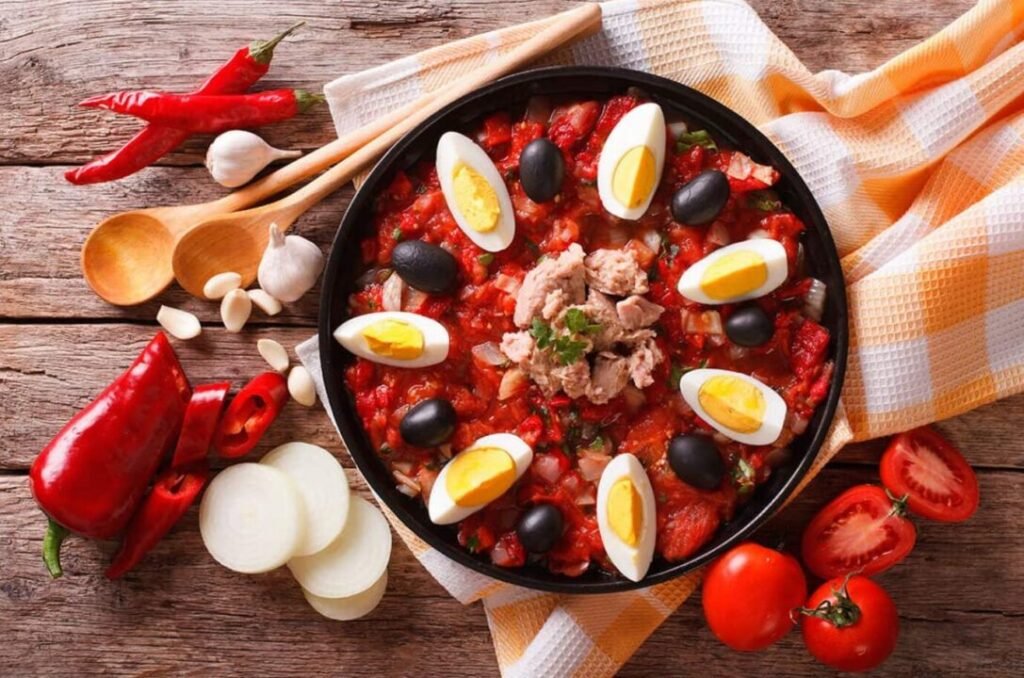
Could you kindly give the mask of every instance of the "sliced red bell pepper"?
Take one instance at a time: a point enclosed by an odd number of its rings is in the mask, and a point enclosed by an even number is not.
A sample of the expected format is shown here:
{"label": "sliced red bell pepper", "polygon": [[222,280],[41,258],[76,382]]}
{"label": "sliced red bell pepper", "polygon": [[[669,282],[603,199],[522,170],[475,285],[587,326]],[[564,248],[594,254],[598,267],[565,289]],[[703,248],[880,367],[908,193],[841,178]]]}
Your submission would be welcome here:
{"label": "sliced red bell pepper", "polygon": [[148,495],[130,522],[118,552],[106,572],[108,579],[117,579],[136,566],[146,553],[151,550],[178,521],[197,497],[208,478],[207,463],[205,459],[186,468],[178,469],[169,469],[156,478]]}
{"label": "sliced red bell pepper", "polygon": [[277,417],[288,398],[286,378],[277,372],[268,371],[257,376],[244,386],[231,402],[224,413],[214,440],[214,447],[223,458],[234,458],[243,456],[254,448],[265,432]]}
{"label": "sliced red bell pepper", "polygon": [[98,539],[111,539],[123,530],[144,497],[152,477],[177,438],[191,392],[188,381],[170,344],[163,333],[158,333],[125,372],[68,422],[34,460],[29,475],[29,487],[37,502],[51,520],[44,543],[44,559],[52,576],[60,576],[59,548],[67,530]]}
{"label": "sliced red bell pepper", "polygon": [[171,468],[180,469],[200,461],[205,461],[219,421],[221,412],[230,386],[229,382],[199,385],[194,390],[185,413],[181,432],[171,462]]}

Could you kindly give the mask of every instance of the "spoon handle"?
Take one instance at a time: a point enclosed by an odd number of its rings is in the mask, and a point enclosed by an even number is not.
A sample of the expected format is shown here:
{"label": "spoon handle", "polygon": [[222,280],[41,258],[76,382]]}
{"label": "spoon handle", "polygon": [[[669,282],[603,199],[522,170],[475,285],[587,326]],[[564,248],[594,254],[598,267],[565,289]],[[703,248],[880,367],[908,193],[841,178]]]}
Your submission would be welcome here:
{"label": "spoon handle", "polygon": [[499,77],[572,40],[601,30],[601,10],[597,4],[588,4],[564,13],[559,20],[519,45],[504,56],[445,87],[418,99],[360,128],[281,168],[243,189],[222,198],[228,212],[244,209],[328,168],[322,175],[299,190],[278,201],[278,207],[285,208],[296,218],[352,179],[409,131],[440,109],[460,97]]}

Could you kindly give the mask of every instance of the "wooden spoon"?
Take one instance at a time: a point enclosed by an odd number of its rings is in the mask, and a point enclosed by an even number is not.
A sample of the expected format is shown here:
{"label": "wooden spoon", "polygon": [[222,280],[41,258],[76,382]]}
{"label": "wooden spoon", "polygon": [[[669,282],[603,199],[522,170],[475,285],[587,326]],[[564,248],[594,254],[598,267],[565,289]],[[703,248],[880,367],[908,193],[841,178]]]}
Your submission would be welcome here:
{"label": "wooden spoon", "polygon": [[275,202],[243,211],[206,218],[178,239],[173,255],[173,272],[180,285],[193,295],[202,298],[202,289],[209,278],[226,270],[241,274],[243,287],[251,284],[269,239],[269,225],[275,222],[283,233],[306,211],[352,179],[407,133],[440,109],[460,97],[573,39],[587,35],[601,28],[600,6],[591,4],[564,13],[558,21],[521,44],[504,56],[443,88],[414,102],[386,117],[387,124],[372,124],[358,130],[352,134],[325,147],[329,148],[344,140],[350,146],[358,142],[358,150],[352,148],[340,162],[303,188]]}

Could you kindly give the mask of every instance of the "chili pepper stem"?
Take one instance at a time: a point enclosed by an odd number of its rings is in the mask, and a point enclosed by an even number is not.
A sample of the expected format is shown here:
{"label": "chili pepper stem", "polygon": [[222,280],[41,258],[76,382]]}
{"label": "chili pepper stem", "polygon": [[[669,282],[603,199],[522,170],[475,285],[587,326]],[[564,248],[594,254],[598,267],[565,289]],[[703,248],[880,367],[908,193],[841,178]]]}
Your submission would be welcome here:
{"label": "chili pepper stem", "polygon": [[323,103],[326,98],[322,95],[316,94],[302,90],[296,89],[294,93],[297,106],[299,113],[304,113],[312,106],[319,103]]}
{"label": "chili pepper stem", "polygon": [[254,61],[261,64],[268,64],[272,59],[275,47],[286,37],[305,24],[305,21],[300,21],[269,40],[265,41],[255,41],[249,46],[250,58]]}
{"label": "chili pepper stem", "polygon": [[52,578],[57,578],[61,577],[63,573],[60,561],[60,551],[63,541],[69,533],[67,529],[57,523],[52,519],[48,519],[48,524],[46,533],[43,542],[43,559]]}

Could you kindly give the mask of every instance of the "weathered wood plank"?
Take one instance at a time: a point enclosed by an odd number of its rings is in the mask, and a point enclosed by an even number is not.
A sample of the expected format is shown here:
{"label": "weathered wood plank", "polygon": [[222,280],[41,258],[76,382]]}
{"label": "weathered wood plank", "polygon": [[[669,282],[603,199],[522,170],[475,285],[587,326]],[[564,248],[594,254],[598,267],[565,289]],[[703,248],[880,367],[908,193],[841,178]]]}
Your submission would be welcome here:
{"label": "weathered wood plank", "polygon": [[[4,553],[5,575],[0,586],[0,618],[20,621],[4,625],[6,646],[34,650],[10,655],[4,666],[15,675],[57,675],[73,669],[77,673],[197,671],[254,676],[272,665],[274,674],[419,675],[442,667],[449,676],[493,675],[495,667],[484,616],[479,606],[462,607],[444,593],[400,544],[396,542],[388,594],[379,610],[363,621],[341,624],[324,621],[308,609],[286,570],[248,579],[223,570],[206,555],[198,535],[194,508],[137,571],[118,584],[105,581],[101,571],[114,546],[71,539],[66,546],[64,579],[49,581],[39,560],[42,532],[40,516],[21,477],[0,477],[0,546]],[[984,506],[972,521],[958,526],[919,522],[919,545],[904,564],[878,578],[898,603],[902,624],[900,644],[881,676],[935,675],[1011,675],[1024,659],[1019,637],[1024,628],[1024,617],[1007,609],[1007,602],[1024,596],[1024,572],[1016,565],[1022,556],[1020,544],[1004,542],[1024,508],[1017,472],[991,472],[982,475],[982,494],[1000,499]],[[796,633],[762,654],[746,655],[726,650],[705,629],[696,597],[659,629],[623,670],[623,675],[697,675],[712,664],[716,676],[758,675],[767,662],[778,676],[808,675],[816,672]],[[814,510],[837,491],[870,478],[870,471],[829,470],[759,537],[766,543],[793,540]]]}
{"label": "weathered wood plank", "polygon": [[[309,24],[282,46],[261,88],[296,87],[315,89],[333,78],[451,40],[553,13],[576,4],[560,0],[534,0],[526,4],[467,0],[409,3],[344,1],[326,7],[316,0],[293,0],[284,9],[268,5],[213,3],[196,0],[172,3],[125,3],[112,0],[78,3],[67,0],[29,0],[0,3],[0,79],[17,95],[8,102],[5,118],[8,126],[0,141],[0,164],[80,163],[125,141],[139,125],[133,120],[103,112],[77,109],[74,104],[90,95],[121,89],[163,89],[183,92],[195,87],[234,50],[255,38],[266,37],[295,21],[305,19]],[[934,32],[973,4],[968,0],[939,0],[915,4],[912,11],[896,0],[867,4],[854,0],[823,3],[794,0],[758,0],[752,3],[768,24],[813,70],[832,68],[851,71],[868,69]],[[266,129],[268,140],[279,146],[311,149],[330,139],[327,111],[322,109]],[[165,161],[171,164],[199,164],[210,137],[198,137]],[[91,189],[83,189],[81,195],[96,195]]]}

